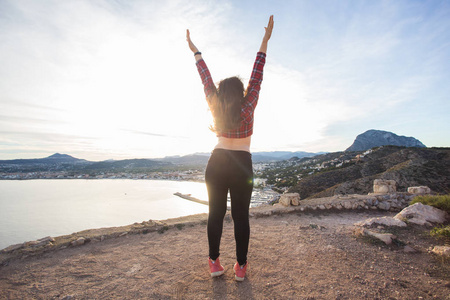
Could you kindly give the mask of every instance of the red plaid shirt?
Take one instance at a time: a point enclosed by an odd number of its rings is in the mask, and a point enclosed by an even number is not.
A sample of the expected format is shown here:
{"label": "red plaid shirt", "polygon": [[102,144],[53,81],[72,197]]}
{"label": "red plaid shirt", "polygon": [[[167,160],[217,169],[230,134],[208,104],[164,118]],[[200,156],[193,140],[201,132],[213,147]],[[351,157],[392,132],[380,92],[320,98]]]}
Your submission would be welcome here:
{"label": "red plaid shirt", "polygon": [[[253,135],[254,111],[258,101],[261,84],[263,77],[263,70],[265,63],[266,54],[262,52],[258,52],[256,58],[250,80],[247,89],[247,94],[245,98],[245,102],[242,104],[241,113],[241,126],[236,129],[224,132],[218,132],[216,136],[230,138],[244,138]],[[204,91],[207,98],[216,91],[211,75],[204,60],[201,59],[196,62],[197,68],[204,86]],[[210,105],[209,100],[208,103]]]}

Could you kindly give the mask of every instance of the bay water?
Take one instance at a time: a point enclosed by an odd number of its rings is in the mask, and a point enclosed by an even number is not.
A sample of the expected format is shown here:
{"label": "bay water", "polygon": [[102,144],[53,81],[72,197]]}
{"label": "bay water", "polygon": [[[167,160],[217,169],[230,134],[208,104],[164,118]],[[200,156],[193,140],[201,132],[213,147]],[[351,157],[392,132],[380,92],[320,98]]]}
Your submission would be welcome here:
{"label": "bay water", "polygon": [[70,180],[58,179],[52,180],[0,180],[0,250],[10,245],[38,239],[48,236],[61,236],[88,229],[121,226],[149,220],[161,220],[195,214],[208,212],[208,206],[174,196],[175,192],[190,194],[194,197],[203,200],[208,200],[206,187],[205,183],[180,181],[112,179],[88,180],[74,179]]}

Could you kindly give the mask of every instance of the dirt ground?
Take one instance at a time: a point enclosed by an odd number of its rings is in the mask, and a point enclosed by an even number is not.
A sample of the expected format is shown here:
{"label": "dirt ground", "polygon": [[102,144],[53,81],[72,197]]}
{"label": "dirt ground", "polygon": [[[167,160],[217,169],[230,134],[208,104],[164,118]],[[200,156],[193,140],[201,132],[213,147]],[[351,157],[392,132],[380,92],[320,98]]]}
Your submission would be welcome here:
{"label": "dirt ground", "polygon": [[[10,261],[8,265],[0,267],[0,299],[7,299],[333,299],[450,299],[450,262],[427,252],[430,246],[444,243],[429,236],[426,229],[415,227],[394,230],[401,242],[388,246],[366,238],[356,237],[353,233],[353,223],[374,216],[394,215],[393,213],[374,211],[322,212],[292,213],[251,219],[251,234],[249,256],[249,268],[245,282],[235,282],[232,268],[235,262],[234,250],[233,225],[228,216],[225,222],[221,251],[221,261],[226,270],[224,275],[218,278],[210,278],[208,271],[206,224],[178,226],[165,231],[125,236]],[[417,250],[414,254],[404,251],[405,244]]]}

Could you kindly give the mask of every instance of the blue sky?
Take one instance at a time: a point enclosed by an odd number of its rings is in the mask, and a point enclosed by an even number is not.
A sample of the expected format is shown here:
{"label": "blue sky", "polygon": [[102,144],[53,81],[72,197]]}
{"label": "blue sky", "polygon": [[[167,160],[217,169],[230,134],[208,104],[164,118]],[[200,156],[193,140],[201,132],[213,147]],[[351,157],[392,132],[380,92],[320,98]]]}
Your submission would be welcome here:
{"label": "blue sky", "polygon": [[185,42],[185,30],[189,28],[194,42],[203,54],[215,81],[237,74],[247,83],[269,16],[274,15],[275,27],[269,44],[263,84],[255,117],[252,151],[341,151],[350,146],[357,135],[371,129],[379,129],[417,138],[429,147],[450,147],[449,103],[450,83],[450,1],[188,1],[42,1],[0,0],[0,159],[44,157],[59,152],[90,160],[133,158],[149,158],[211,151],[217,138],[208,129],[211,121],[193,56]]}

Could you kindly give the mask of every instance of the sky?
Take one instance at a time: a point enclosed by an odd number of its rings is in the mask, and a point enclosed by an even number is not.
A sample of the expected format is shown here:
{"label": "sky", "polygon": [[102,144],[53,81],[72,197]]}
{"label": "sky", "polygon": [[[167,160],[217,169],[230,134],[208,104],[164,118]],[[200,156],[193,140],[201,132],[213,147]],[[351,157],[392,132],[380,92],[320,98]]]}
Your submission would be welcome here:
{"label": "sky", "polygon": [[190,30],[192,40],[201,52],[216,83],[230,76],[239,76],[246,85],[270,15],[274,15],[275,24],[268,48],[263,81],[255,117],[251,151],[293,151],[326,152],[343,151],[352,144],[357,135],[371,129],[390,131],[398,135],[415,137],[429,147],[450,147],[450,1],[346,1],[184,0],[100,0],[48,1],[0,0],[0,159],[39,158],[62,152],[78,158],[96,161],[109,159],[152,158],[212,151],[217,138],[208,128],[212,123],[193,55],[186,43],[186,29]]}

